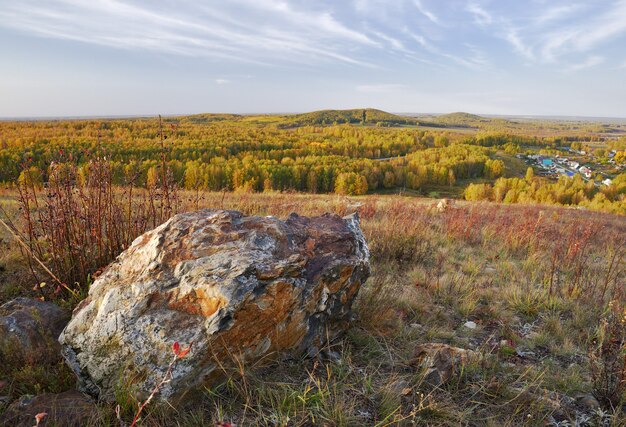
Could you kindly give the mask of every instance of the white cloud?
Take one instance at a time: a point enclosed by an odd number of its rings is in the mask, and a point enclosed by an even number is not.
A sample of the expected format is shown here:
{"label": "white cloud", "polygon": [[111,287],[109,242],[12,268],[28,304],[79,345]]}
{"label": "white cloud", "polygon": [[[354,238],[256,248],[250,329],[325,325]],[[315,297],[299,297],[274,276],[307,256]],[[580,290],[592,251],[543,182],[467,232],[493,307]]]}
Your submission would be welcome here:
{"label": "white cloud", "polygon": [[413,0],[413,3],[420,13],[430,20],[432,22],[436,24],[440,24],[441,23],[439,18],[429,10],[424,7],[422,1],[420,0]]}
{"label": "white cloud", "polygon": [[479,25],[484,26],[491,24],[494,20],[491,14],[484,9],[476,3],[471,2],[467,5],[466,10],[474,15],[474,19],[475,23]]}
{"label": "white cloud", "polygon": [[512,45],[517,52],[528,59],[533,60],[535,56],[531,47],[525,44],[519,35],[517,30],[510,28],[505,34],[504,38]]}
{"label": "white cloud", "polygon": [[[149,2],[145,0],[22,0],[14,2],[0,0],[0,26],[40,37],[69,40],[121,49],[199,57],[219,61],[234,61],[268,66],[285,65],[321,66],[337,63],[369,68],[388,67],[391,61],[482,70],[493,64],[506,62],[494,55],[506,55],[492,48],[495,41],[504,41],[523,62],[553,63],[564,68],[574,55],[609,54],[591,51],[626,34],[626,0],[615,0],[602,8],[587,4],[552,0],[504,7],[494,0],[464,0],[460,8],[449,7],[449,3],[430,0],[351,0],[348,4],[326,0],[311,2],[300,0],[232,0],[225,2]],[[454,23],[454,31],[444,31]],[[475,47],[468,49],[467,41]]]}
{"label": "white cloud", "polygon": [[560,56],[574,52],[585,52],[593,49],[598,45],[602,43],[607,42],[619,36],[626,34],[626,0],[622,0],[615,2],[613,7],[607,10],[599,16],[595,17],[590,17],[577,25],[571,25],[546,34],[544,47],[542,51],[543,58],[548,61],[554,61]]}
{"label": "white cloud", "polygon": [[582,62],[574,64],[569,66],[566,70],[572,72],[594,67],[601,64],[605,62],[605,58],[601,56],[594,55],[589,57]]}
{"label": "white cloud", "polygon": [[223,85],[227,84],[231,82],[231,80],[220,78],[216,79],[215,78],[215,83],[219,85]]}
{"label": "white cloud", "polygon": [[580,4],[572,4],[568,5],[564,5],[553,7],[547,10],[542,10],[538,16],[534,20],[534,24],[539,26],[556,21],[562,20],[568,17],[574,13],[584,9],[584,6]]}
{"label": "white cloud", "polygon": [[[475,46],[470,45],[466,43],[464,45],[470,51],[470,55],[463,54],[451,53],[435,45],[432,41],[421,35],[414,33],[407,29],[403,31],[425,51],[434,56],[439,60],[442,58],[446,59],[448,64],[450,62],[472,70],[481,70],[490,64],[483,52]],[[445,68],[444,64],[439,64],[431,61],[427,61],[419,58],[418,61]]]}
{"label": "white cloud", "polygon": [[390,36],[381,32],[375,31],[372,33],[377,37],[388,43],[394,50],[408,52],[403,42],[396,38]]}
{"label": "white cloud", "polygon": [[8,3],[0,9],[0,25],[42,37],[70,40],[123,49],[133,49],[193,56],[261,63],[275,63],[277,58],[284,62],[313,63],[323,60],[367,65],[354,56],[354,51],[345,47],[363,46],[376,47],[376,43],[367,36],[341,23],[328,11],[298,10],[286,3],[275,0],[235,0],[240,4],[239,10],[232,1],[222,7],[207,7],[190,3],[174,8],[165,3],[160,5],[131,3],[120,0],[50,0],[43,3],[33,0]]}

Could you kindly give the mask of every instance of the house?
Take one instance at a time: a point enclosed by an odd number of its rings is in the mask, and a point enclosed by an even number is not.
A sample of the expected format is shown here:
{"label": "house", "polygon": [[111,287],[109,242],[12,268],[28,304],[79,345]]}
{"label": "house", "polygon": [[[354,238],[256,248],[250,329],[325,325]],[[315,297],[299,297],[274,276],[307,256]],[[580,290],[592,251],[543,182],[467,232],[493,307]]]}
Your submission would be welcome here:
{"label": "house", "polygon": [[547,158],[543,158],[545,159],[542,159],[542,165],[547,166],[552,166],[553,164],[553,163],[552,159]]}
{"label": "house", "polygon": [[585,166],[581,166],[579,170],[579,171],[584,177],[588,179],[591,178],[592,170]]}
{"label": "house", "polygon": [[608,178],[607,178],[602,181],[603,186],[604,185],[609,186],[612,184],[612,180]]}
{"label": "house", "polygon": [[571,161],[568,163],[570,167],[574,169],[578,169],[580,165],[578,162],[574,161]]}

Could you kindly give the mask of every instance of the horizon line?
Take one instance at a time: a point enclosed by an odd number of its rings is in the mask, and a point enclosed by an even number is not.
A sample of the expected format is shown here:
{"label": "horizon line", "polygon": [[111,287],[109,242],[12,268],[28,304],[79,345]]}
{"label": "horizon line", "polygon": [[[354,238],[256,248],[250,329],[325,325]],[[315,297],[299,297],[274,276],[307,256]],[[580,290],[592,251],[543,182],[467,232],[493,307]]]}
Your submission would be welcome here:
{"label": "horizon line", "polygon": [[399,112],[382,110],[374,107],[361,107],[357,108],[328,108],[312,110],[294,111],[250,112],[207,112],[209,111],[186,113],[157,113],[121,114],[65,115],[17,116],[4,116],[0,117],[0,121],[4,122],[19,121],[64,121],[101,119],[105,120],[126,119],[145,119],[156,118],[160,116],[165,118],[178,117],[182,117],[205,114],[210,115],[264,116],[279,115],[293,115],[311,113],[322,111],[340,111],[374,109],[392,114],[404,116],[433,116],[435,117],[443,115],[460,113],[492,118],[544,119],[548,119],[560,121],[581,120],[587,121],[598,120],[626,120],[626,117],[618,116],[570,115],[566,114],[506,114],[484,113],[474,113],[466,111],[434,112],[409,112],[405,111]]}

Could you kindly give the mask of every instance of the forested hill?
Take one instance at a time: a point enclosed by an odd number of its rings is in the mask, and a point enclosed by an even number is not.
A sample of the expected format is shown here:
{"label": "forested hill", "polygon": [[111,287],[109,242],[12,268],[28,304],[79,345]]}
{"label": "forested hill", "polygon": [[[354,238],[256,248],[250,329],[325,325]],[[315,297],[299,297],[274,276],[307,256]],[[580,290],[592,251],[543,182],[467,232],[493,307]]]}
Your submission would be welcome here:
{"label": "forested hill", "polygon": [[493,119],[486,118],[481,116],[463,112],[454,112],[456,113],[444,114],[436,117],[433,121],[439,124],[457,126],[472,126],[481,123],[489,122]]}
{"label": "forested hill", "polygon": [[285,124],[293,126],[320,125],[326,125],[350,123],[355,124],[359,123],[363,124],[378,125],[418,124],[416,119],[396,115],[383,111],[369,108],[367,109],[333,110],[324,110],[307,113],[285,116]]}

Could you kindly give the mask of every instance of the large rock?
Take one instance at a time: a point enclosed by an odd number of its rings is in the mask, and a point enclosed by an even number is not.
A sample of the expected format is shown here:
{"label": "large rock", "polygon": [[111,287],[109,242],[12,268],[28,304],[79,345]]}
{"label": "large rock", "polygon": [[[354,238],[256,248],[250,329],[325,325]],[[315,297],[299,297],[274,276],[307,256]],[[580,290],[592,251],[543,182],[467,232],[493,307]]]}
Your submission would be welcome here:
{"label": "large rock", "polygon": [[369,274],[369,253],[356,215],[344,218],[334,215],[309,218],[292,214],[285,222],[272,217],[245,217],[237,211],[204,210],[178,215],[140,237],[93,283],[88,296],[75,310],[71,321],[60,337],[65,358],[77,375],[83,391],[109,399],[121,379],[132,379],[139,395],[146,395],[163,376],[172,357],[171,346],[176,340],[183,348],[193,341],[193,348],[187,357],[178,361],[174,368],[172,380],[165,385],[160,394],[161,398],[176,398],[197,387],[213,383],[238,362],[246,366],[283,355],[315,354],[347,326],[352,301]]}
{"label": "large rock", "polygon": [[41,362],[59,359],[60,346],[57,340],[61,332],[69,320],[69,315],[53,303],[27,298],[17,298],[0,306],[0,357],[15,360],[27,360],[31,362]]}

